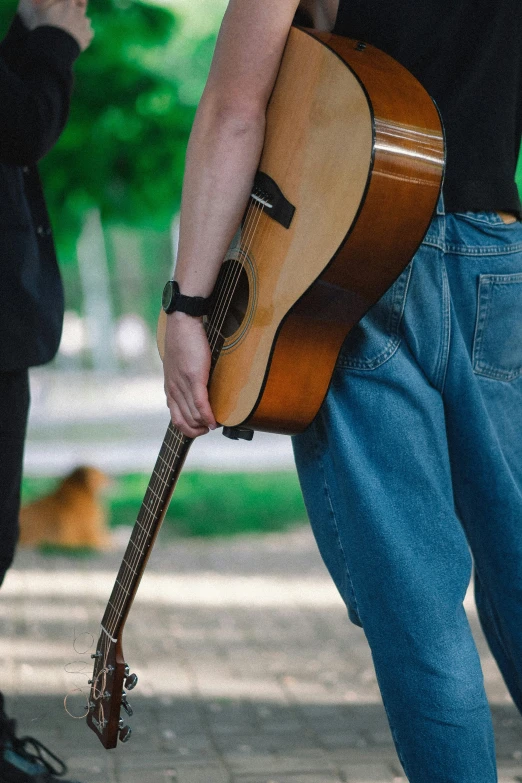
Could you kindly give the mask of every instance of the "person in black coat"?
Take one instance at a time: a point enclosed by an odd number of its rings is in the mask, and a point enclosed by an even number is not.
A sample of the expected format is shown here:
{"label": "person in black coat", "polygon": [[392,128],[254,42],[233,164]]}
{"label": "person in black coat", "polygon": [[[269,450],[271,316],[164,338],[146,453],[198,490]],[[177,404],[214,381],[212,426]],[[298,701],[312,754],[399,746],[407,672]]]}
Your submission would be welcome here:
{"label": "person in black coat", "polygon": [[[23,452],[29,401],[28,368],[51,361],[58,348],[63,320],[63,291],[55,253],[53,237],[36,164],[56,143],[66,123],[73,84],[73,63],[90,42],[93,34],[86,12],[87,0],[20,0],[17,14],[0,45],[0,585],[13,559],[17,539]],[[39,742],[30,745],[16,738],[14,723],[5,714],[0,693],[0,781],[51,783],[66,770],[58,759],[44,761]]]}

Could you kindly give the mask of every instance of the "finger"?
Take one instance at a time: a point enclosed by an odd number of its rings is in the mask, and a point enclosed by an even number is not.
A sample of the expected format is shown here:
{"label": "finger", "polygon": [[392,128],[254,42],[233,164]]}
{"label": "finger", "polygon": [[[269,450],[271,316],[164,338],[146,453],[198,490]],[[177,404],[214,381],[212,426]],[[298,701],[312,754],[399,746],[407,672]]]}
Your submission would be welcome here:
{"label": "finger", "polygon": [[189,377],[185,379],[181,379],[181,386],[180,390],[188,407],[191,416],[195,424],[199,426],[206,426],[215,425],[215,421],[209,404],[207,386],[196,380]]}
{"label": "finger", "polygon": [[[203,428],[208,429],[205,422],[199,414],[190,397],[190,390],[183,396],[177,395],[175,399],[181,414],[188,425],[193,428]],[[195,411],[195,416],[192,412],[193,408]]]}
{"label": "finger", "polygon": [[197,412],[197,419],[204,423],[208,428],[213,430],[217,428],[217,424],[209,401],[207,385],[199,384],[193,388],[193,405]]}
{"label": "finger", "polygon": [[208,432],[208,427],[191,426],[186,420],[178,405],[171,397],[167,397],[167,404],[169,408],[172,422],[176,428],[180,430],[185,435],[191,438],[195,438]]}
{"label": "finger", "polygon": [[204,426],[204,422],[201,418],[197,410],[191,401],[192,395],[191,387],[189,381],[180,376],[175,384],[165,381],[165,391],[168,401],[171,400],[176,404],[183,419],[190,427],[199,427]]}

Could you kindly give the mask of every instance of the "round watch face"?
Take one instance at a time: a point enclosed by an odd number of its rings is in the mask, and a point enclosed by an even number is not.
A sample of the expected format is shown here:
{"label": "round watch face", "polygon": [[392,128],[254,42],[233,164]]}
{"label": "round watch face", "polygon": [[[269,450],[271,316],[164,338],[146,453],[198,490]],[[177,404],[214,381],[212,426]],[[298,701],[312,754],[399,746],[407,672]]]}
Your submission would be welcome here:
{"label": "round watch face", "polygon": [[163,290],[162,297],[162,306],[165,312],[170,313],[172,308],[175,291],[174,288],[173,281],[169,280],[165,285]]}

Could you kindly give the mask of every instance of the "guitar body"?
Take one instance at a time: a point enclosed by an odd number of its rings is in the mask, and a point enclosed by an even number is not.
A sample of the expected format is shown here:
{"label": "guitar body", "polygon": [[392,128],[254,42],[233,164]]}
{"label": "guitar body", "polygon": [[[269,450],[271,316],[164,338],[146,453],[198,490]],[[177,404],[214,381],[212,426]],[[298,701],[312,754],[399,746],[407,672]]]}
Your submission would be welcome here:
{"label": "guitar body", "polygon": [[[296,210],[288,229],[264,210],[244,223],[240,245],[229,255],[243,266],[235,307],[243,315],[223,344],[209,383],[209,399],[219,424],[290,434],[302,431],[313,420],[325,396],[342,343],[353,326],[384,293],[413,257],[428,227],[439,196],[444,163],[443,133],[437,109],[424,89],[409,72],[380,50],[339,36],[292,28],[267,113],[267,131],[259,170],[271,178]],[[160,318],[158,341],[161,353],[166,317]]]}

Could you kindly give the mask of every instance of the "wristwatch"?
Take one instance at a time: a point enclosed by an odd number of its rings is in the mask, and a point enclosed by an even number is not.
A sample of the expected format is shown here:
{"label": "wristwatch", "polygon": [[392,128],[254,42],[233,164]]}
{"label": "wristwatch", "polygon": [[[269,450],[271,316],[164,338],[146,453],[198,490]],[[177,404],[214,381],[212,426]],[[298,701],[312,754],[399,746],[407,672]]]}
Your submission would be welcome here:
{"label": "wristwatch", "polygon": [[168,314],[177,311],[196,317],[207,315],[210,308],[211,297],[206,298],[197,296],[187,296],[181,294],[178,283],[173,280],[169,280],[164,287],[162,297],[162,308]]}

